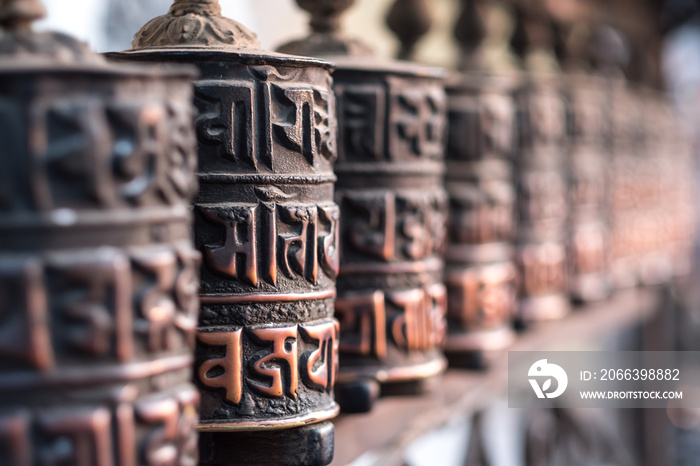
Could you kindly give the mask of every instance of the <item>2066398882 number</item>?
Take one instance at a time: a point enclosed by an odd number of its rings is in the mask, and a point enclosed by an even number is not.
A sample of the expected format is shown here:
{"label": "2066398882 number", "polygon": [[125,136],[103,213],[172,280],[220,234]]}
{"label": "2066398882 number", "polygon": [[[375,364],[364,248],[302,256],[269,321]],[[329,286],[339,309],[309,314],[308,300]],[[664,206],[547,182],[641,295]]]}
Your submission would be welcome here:
{"label": "2066398882 number", "polygon": [[606,381],[625,380],[629,381],[630,380],[636,381],[641,380],[652,380],[679,381],[679,369],[601,369],[601,380]]}

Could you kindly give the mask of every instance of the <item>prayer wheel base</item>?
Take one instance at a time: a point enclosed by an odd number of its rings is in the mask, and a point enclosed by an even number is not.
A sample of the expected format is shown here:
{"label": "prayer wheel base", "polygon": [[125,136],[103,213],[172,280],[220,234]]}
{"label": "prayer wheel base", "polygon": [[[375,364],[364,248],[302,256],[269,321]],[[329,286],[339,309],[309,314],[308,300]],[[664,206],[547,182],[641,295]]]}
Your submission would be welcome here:
{"label": "prayer wheel base", "polygon": [[367,379],[354,382],[340,383],[336,384],[335,391],[335,400],[340,405],[342,413],[364,413],[369,412],[380,394],[380,385],[377,380]]}
{"label": "prayer wheel base", "polygon": [[200,433],[199,447],[200,451],[200,466],[233,466],[237,465],[282,466],[325,466],[331,463],[334,453],[334,427],[331,422],[327,421],[312,425],[290,429],[266,431]]}

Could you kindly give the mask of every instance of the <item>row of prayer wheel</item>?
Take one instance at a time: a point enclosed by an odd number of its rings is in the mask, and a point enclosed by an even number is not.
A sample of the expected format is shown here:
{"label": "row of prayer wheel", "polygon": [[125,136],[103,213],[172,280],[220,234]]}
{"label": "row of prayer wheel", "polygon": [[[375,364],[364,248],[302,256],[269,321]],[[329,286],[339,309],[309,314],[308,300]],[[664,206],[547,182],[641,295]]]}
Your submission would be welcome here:
{"label": "row of prayer wheel", "polygon": [[[664,96],[613,77],[478,70],[451,73],[409,62],[374,59],[371,49],[339,32],[340,17],[353,1],[297,1],[312,15],[310,36],[283,46],[279,53],[262,51],[254,33],[222,15],[218,0],[175,0],[169,12],[143,26],[129,51],[100,57],[65,35],[32,32],[31,23],[45,14],[38,0],[0,0],[0,132],[4,155],[0,161],[0,464],[148,465],[329,464],[333,454],[332,418],[340,411],[368,412],[380,394],[414,392],[448,366],[481,367],[489,353],[506,348],[515,338],[514,329],[565,316],[573,304],[606,300],[615,288],[662,283],[687,272],[695,232],[692,150]],[[408,3],[399,1],[389,18],[408,55],[419,34],[411,32]]]}

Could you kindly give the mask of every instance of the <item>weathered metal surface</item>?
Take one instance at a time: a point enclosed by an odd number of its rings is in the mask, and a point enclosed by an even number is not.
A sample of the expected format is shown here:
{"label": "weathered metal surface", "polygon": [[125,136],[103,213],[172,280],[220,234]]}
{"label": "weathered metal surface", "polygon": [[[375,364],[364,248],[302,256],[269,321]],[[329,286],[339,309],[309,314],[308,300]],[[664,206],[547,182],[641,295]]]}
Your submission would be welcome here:
{"label": "weathered metal surface", "polygon": [[[218,1],[205,1],[176,1],[168,15],[149,22],[136,37],[133,50],[118,55],[120,59],[197,64],[202,76],[195,83],[195,102],[200,112],[196,124],[199,145],[199,191],[194,204],[196,244],[203,255],[200,320],[197,335],[195,381],[202,395],[201,431],[216,432],[286,429],[320,422],[338,414],[332,393],[337,369],[338,325],[332,314],[338,265],[339,209],[333,201],[333,164],[336,158],[335,98],[331,88],[330,65],[323,61],[258,51],[254,35],[233,21],[221,17]],[[280,464],[281,459],[270,453],[267,459],[272,464]]]}
{"label": "weathered metal surface", "polygon": [[[333,76],[338,105],[339,139],[338,180],[336,198],[341,210],[341,256],[336,315],[340,322],[340,345],[339,400],[344,410],[361,411],[369,409],[378,392],[377,383],[411,382],[435,375],[444,369],[445,362],[440,350],[444,338],[446,294],[442,279],[447,199],[442,183],[444,168],[444,136],[446,132],[446,105],[442,72],[408,63],[387,62],[353,56],[351,44],[344,47],[341,55],[331,56],[340,48],[319,45],[317,38],[321,31],[317,28],[311,37],[283,46],[282,51],[297,51],[330,58],[337,66]],[[313,14],[312,28],[322,13],[320,6],[298,2]],[[353,2],[330,2],[342,11]],[[334,29],[329,33],[342,41],[342,35]],[[366,48],[360,47],[357,55],[362,55]]]}
{"label": "weathered metal surface", "polygon": [[517,115],[514,94],[520,81],[517,77],[473,73],[454,78],[448,85],[449,105],[449,130],[446,184],[450,199],[450,218],[446,259],[446,280],[448,292],[448,332],[446,352],[452,361],[457,362],[457,355],[500,349],[510,344],[513,338],[511,323],[516,311],[516,269],[513,261],[516,226],[515,209],[515,190],[512,182],[517,128]]}
{"label": "weathered metal surface", "polygon": [[516,261],[519,271],[519,303],[518,318],[524,322],[560,318],[568,312],[566,230],[569,207],[567,199],[566,152],[566,111],[559,76],[533,74],[519,96],[519,147],[515,165],[515,178],[518,216]]}
{"label": "weathered metal surface", "polygon": [[200,397],[190,381],[198,308],[199,255],[192,246],[189,205],[196,189],[196,159],[191,86],[194,70],[111,66],[72,39],[60,34],[35,34],[30,31],[31,21],[43,15],[40,3],[31,1],[4,1],[0,7],[0,137],[4,148],[0,166],[0,427],[0,463],[12,465],[67,464],[82,465],[197,464],[197,409]]}
{"label": "weathered metal surface", "polygon": [[581,74],[567,75],[566,95],[568,99],[569,119],[568,178],[570,210],[569,214],[568,249],[570,260],[569,293],[573,301],[583,303],[597,301],[608,297],[611,289],[609,276],[610,258],[609,210],[610,172],[610,148],[606,140],[606,83],[601,79]]}

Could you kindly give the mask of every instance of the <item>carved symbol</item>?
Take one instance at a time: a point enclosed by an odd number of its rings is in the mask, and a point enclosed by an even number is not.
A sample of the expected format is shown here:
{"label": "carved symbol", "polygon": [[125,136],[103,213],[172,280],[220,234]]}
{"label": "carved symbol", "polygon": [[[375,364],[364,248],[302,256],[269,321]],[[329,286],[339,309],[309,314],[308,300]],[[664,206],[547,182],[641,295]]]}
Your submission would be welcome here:
{"label": "carved symbol", "polygon": [[165,167],[160,165],[166,158],[164,152],[167,146],[165,142],[168,138],[166,112],[163,107],[153,104],[144,105],[139,103],[130,105],[124,104],[107,108],[107,115],[111,123],[110,127],[115,129],[115,142],[112,155],[112,166],[114,167],[115,181],[119,186],[120,195],[133,204],[143,204],[143,198],[152,190],[156,188],[154,181],[165,176]]}
{"label": "carved symbol", "polygon": [[[226,399],[235,404],[240,403],[242,392],[242,346],[241,339],[242,329],[229,332],[198,332],[198,340],[203,343],[208,345],[225,347],[225,354],[223,358],[210,359],[203,362],[198,369],[198,376],[200,381],[206,386],[212,388],[224,388],[226,391]],[[208,374],[211,370],[218,367],[223,368],[223,374],[211,378]]]}
{"label": "carved symbol", "polygon": [[139,402],[136,407],[137,417],[148,424],[161,426],[152,430],[146,438],[146,443],[143,454],[146,464],[156,466],[169,466],[177,464],[178,454],[178,449],[177,445],[178,439],[179,406],[175,399],[155,399]]}
{"label": "carved symbol", "polygon": [[138,293],[140,297],[138,306],[145,321],[139,319],[135,324],[137,329],[147,334],[149,351],[154,352],[172,350],[176,345],[177,328],[175,324],[177,309],[173,297],[177,277],[176,256],[169,250],[138,253],[135,258],[136,264],[145,271],[154,276],[142,290]]}
{"label": "carved symbol", "polygon": [[441,252],[445,242],[446,228],[445,201],[443,197],[424,196],[408,197],[402,200],[403,206],[398,210],[400,211],[398,224],[401,232],[408,241],[402,248],[406,257],[413,260],[417,260],[432,256]]}
{"label": "carved symbol", "polygon": [[[319,264],[331,279],[337,274],[338,262],[337,246],[338,238],[338,207],[296,206],[278,206],[273,203],[265,202],[257,206],[199,207],[204,217],[224,227],[223,245],[204,245],[204,255],[207,265],[214,270],[237,279],[243,279],[257,287],[259,282],[258,264],[262,263],[263,278],[273,285],[277,284],[277,273],[278,261],[285,276],[293,279],[296,273],[312,284],[317,284]],[[266,239],[266,251],[258,258],[258,235]],[[275,197],[275,190],[267,190],[258,194],[264,197]]]}
{"label": "carved symbol", "polygon": [[331,92],[322,92],[315,89],[314,94],[315,140],[317,150],[322,157],[331,162],[337,158],[336,142],[337,138],[337,131],[335,101],[335,94]]}
{"label": "carved symbol", "polygon": [[281,252],[283,257],[282,270],[287,276],[292,277],[292,271],[304,276],[310,283],[317,284],[318,266],[316,240],[317,242],[318,209],[314,207],[280,207],[280,212],[285,223],[289,225],[298,225],[300,229],[299,233],[291,236],[280,235]]}
{"label": "carved symbol", "polygon": [[443,94],[433,93],[427,94],[421,90],[415,90],[408,87],[400,90],[394,95],[395,103],[390,114],[393,126],[391,135],[392,145],[391,155],[393,159],[398,161],[399,156],[407,152],[400,149],[405,146],[411,153],[418,157],[424,157],[428,159],[440,159],[443,155],[442,141],[445,128],[445,98]]}
{"label": "carved symbol", "polygon": [[[237,278],[244,278],[254,286],[258,285],[257,245],[256,237],[255,206],[244,206],[240,207],[218,208],[208,208],[200,207],[201,212],[212,222],[217,223],[225,228],[225,238],[222,246],[205,246],[204,255],[208,265],[217,271],[226,275]],[[240,273],[240,268],[244,269],[244,274]],[[246,264],[241,268],[240,263]]]}
{"label": "carved symbol", "polygon": [[428,306],[431,317],[433,332],[433,345],[439,347],[444,346],[447,334],[447,320],[446,318],[448,306],[448,299],[447,288],[441,283],[437,283],[427,287],[426,291]]}
{"label": "carved symbol", "polygon": [[340,215],[340,210],[338,206],[332,205],[333,206],[318,207],[319,219],[319,228],[321,232],[319,236],[319,253],[321,266],[325,272],[330,278],[334,278],[338,275],[339,269],[339,230],[338,226]]}
{"label": "carved symbol", "polygon": [[257,169],[255,154],[256,149],[254,124],[255,119],[254,100],[254,89],[251,83],[245,82],[199,81],[196,86],[196,102],[201,114],[196,122],[200,142],[207,145],[213,145],[218,147],[219,154],[234,162],[244,164]]}
{"label": "carved symbol", "polygon": [[449,303],[448,312],[450,316],[466,329],[490,328],[507,325],[508,320],[514,311],[515,301],[515,269],[509,265],[503,266],[488,267],[483,270],[473,269],[461,274],[448,277],[449,295]]}
{"label": "carved symbol", "polygon": [[[287,395],[296,400],[298,385],[297,339],[297,326],[290,327],[250,329],[250,333],[258,340],[264,343],[272,343],[272,353],[255,360],[252,366],[252,371],[258,375],[270,379],[270,385],[248,380],[248,384],[262,394],[272,397],[282,397]],[[284,383],[284,378],[288,378],[288,383]]]}
{"label": "carved symbol", "polygon": [[197,169],[197,162],[196,139],[192,125],[193,111],[190,102],[183,102],[172,100],[168,106],[168,138],[169,146],[165,152],[164,158],[168,163],[161,171],[163,178],[161,189],[168,201],[172,203],[183,201],[189,202],[196,188],[192,183],[192,179]]}
{"label": "carved symbol", "polygon": [[374,86],[348,86],[338,85],[336,91],[339,98],[339,114],[340,130],[339,141],[343,142],[340,158],[345,161],[357,162],[364,161],[378,161],[384,159],[384,150],[386,99],[384,88]]}
{"label": "carved symbol", "polygon": [[110,177],[110,168],[108,164],[111,155],[112,141],[104,109],[96,102],[59,101],[53,103],[47,108],[37,108],[33,120],[36,126],[37,137],[32,138],[32,150],[37,168],[32,181],[32,195],[38,209],[49,210],[55,207],[89,198],[96,199],[105,206],[112,207],[116,202],[112,189],[113,183]]}
{"label": "carved symbol", "polygon": [[78,354],[87,353],[93,356],[104,356],[113,351],[120,362],[129,362],[133,357],[134,352],[133,337],[133,313],[130,301],[133,290],[131,271],[128,259],[116,251],[105,251],[94,257],[56,256],[49,262],[49,271],[56,275],[56,285],[52,292],[59,312],[56,318],[65,322],[69,328],[56,337],[66,340],[68,347]]}
{"label": "carved symbol", "polygon": [[515,210],[513,204],[513,196],[510,186],[500,186],[491,190],[473,187],[465,187],[457,194],[450,197],[450,236],[453,243],[470,244],[481,244],[510,241],[513,239],[515,230]]}
{"label": "carved symbol", "polygon": [[384,358],[387,350],[386,333],[386,315],[384,295],[380,290],[368,295],[339,298],[336,302],[336,316],[340,322],[341,339],[339,347],[341,352]]}
{"label": "carved symbol", "polygon": [[307,89],[292,89],[272,84],[272,94],[277,105],[277,112],[273,112],[276,118],[273,124],[273,129],[277,142],[282,146],[294,152],[301,153],[306,159],[309,165],[313,166],[316,153],[314,126],[315,122],[313,90]]}
{"label": "carved symbol", "polygon": [[338,337],[339,327],[336,321],[319,325],[307,326],[300,326],[302,338],[319,346],[316,350],[302,354],[301,362],[304,368],[302,375],[307,385],[313,388],[323,391],[331,392],[334,384],[338,363]]}
{"label": "carved symbol", "polygon": [[392,337],[398,346],[409,351],[416,351],[428,349],[432,347],[431,341],[432,323],[428,308],[426,305],[426,296],[423,290],[411,290],[400,292],[392,293],[389,298],[392,303],[399,307],[403,311],[393,321],[391,325]]}
{"label": "carved symbol", "polygon": [[50,337],[49,324],[47,313],[47,298],[42,276],[42,268],[38,261],[15,262],[7,260],[0,263],[0,356],[9,359],[20,359],[32,365],[38,370],[45,371],[51,369],[54,365],[54,355]]}
{"label": "carved symbol", "polygon": [[349,243],[360,252],[364,252],[385,260],[394,258],[396,225],[396,201],[393,193],[386,192],[379,196],[353,196],[347,195],[344,200],[350,209],[361,213],[363,221],[354,218],[352,222],[348,222],[350,229],[348,233]]}
{"label": "carved symbol", "polygon": [[55,440],[44,453],[45,457],[43,464],[71,464],[77,466],[112,466],[111,415],[107,409],[100,408],[92,411],[62,412],[48,413],[40,416],[39,423],[41,430]]}

